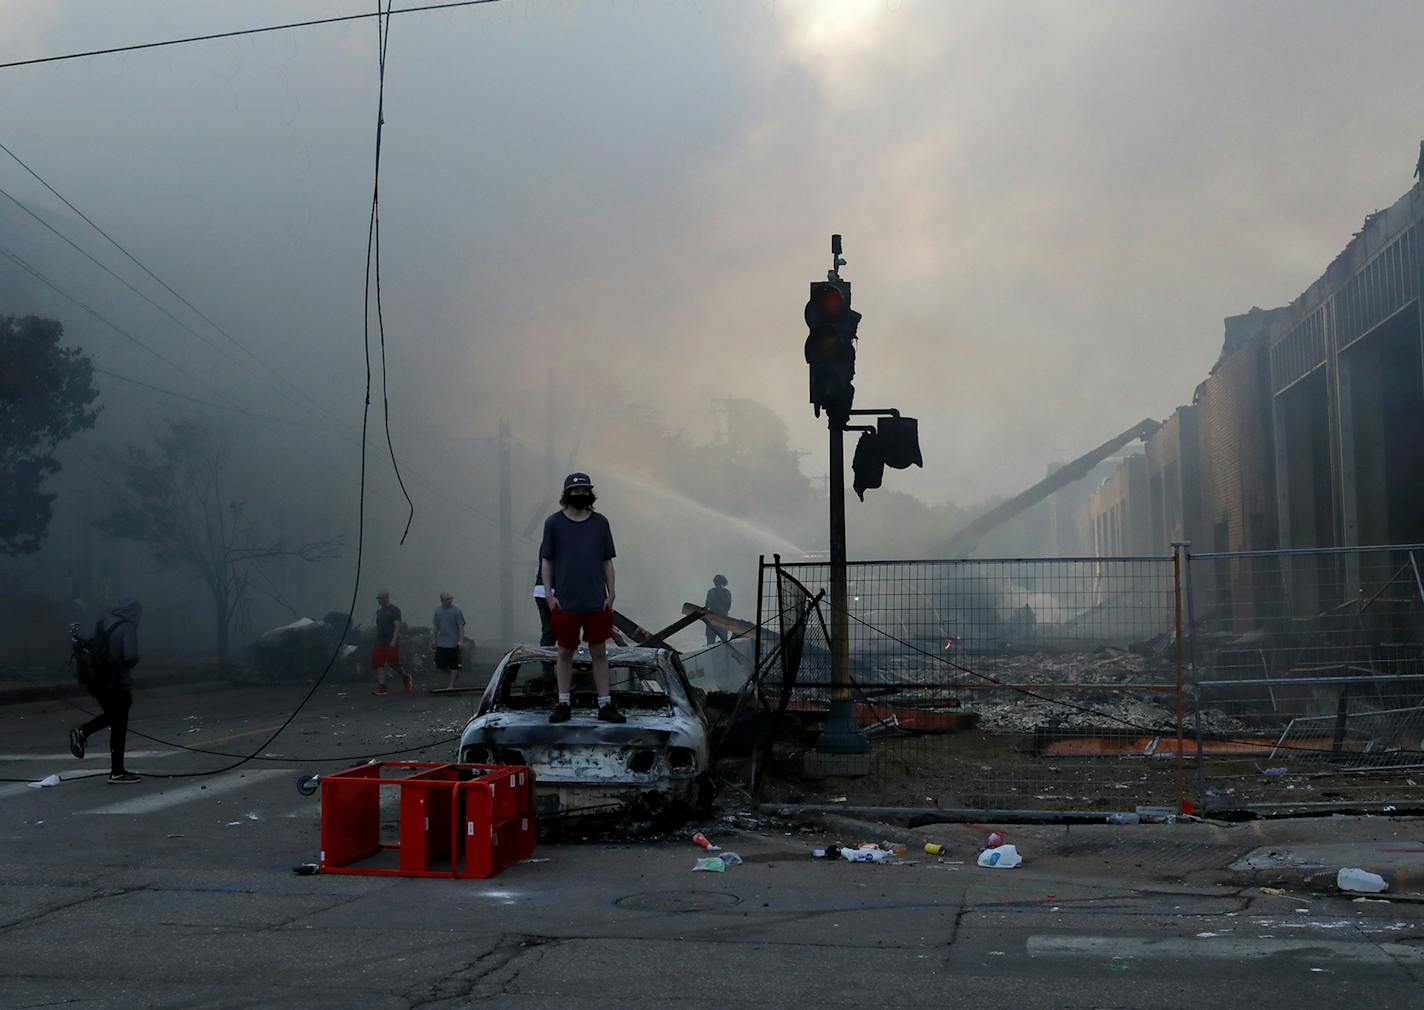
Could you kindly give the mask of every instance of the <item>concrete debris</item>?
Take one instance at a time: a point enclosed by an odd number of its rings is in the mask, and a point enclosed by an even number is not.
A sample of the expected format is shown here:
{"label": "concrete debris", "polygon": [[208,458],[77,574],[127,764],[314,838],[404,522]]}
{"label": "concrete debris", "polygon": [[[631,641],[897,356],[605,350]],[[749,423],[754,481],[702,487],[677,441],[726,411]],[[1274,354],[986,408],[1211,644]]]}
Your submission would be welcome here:
{"label": "concrete debris", "polygon": [[1343,892],[1366,893],[1381,893],[1388,890],[1388,885],[1384,878],[1378,874],[1354,867],[1341,868],[1337,875],[1337,888]]}

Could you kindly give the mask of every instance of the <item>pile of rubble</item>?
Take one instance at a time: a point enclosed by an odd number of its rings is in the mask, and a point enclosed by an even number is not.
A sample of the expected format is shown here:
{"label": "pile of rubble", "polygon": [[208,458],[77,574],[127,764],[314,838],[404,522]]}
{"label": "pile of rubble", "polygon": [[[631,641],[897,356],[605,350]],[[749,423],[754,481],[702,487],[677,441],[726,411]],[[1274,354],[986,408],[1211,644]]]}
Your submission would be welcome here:
{"label": "pile of rubble", "polygon": [[[874,675],[886,683],[921,684],[938,690],[920,692],[912,688],[897,692],[893,700],[918,707],[935,707],[956,698],[962,710],[978,713],[978,727],[991,733],[1022,734],[1089,731],[1116,734],[1175,733],[1177,712],[1176,691],[1161,688],[1176,686],[1176,671],[1170,660],[1120,648],[1104,647],[1089,650],[1003,654],[914,669],[877,669]],[[1202,711],[1202,731],[1209,733],[1240,732],[1244,725],[1219,710]]]}

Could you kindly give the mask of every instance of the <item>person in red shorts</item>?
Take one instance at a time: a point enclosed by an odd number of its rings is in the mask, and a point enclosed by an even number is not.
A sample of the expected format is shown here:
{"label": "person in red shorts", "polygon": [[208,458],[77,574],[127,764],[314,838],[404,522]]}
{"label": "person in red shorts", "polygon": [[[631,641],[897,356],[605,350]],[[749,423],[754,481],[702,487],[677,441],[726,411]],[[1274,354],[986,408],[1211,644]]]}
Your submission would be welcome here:
{"label": "person in red shorts", "polygon": [[548,720],[554,724],[570,720],[574,654],[582,637],[588,644],[598,698],[598,720],[613,723],[627,722],[612,701],[606,643],[612,635],[615,591],[614,546],[608,519],[593,510],[596,498],[590,477],[583,473],[572,473],[565,478],[560,510],[546,518],[540,552],[542,580],[550,613],[550,624],[559,650],[556,671],[558,700]]}
{"label": "person in red shorts", "polygon": [[399,608],[391,604],[389,591],[383,590],[377,594],[378,607],[375,618],[375,638],[371,655],[371,665],[376,674],[378,683],[372,693],[383,696],[388,693],[385,683],[386,669],[390,668],[401,676],[405,693],[410,694],[413,689],[413,679],[401,669],[399,653],[399,639],[402,626],[402,614]]}

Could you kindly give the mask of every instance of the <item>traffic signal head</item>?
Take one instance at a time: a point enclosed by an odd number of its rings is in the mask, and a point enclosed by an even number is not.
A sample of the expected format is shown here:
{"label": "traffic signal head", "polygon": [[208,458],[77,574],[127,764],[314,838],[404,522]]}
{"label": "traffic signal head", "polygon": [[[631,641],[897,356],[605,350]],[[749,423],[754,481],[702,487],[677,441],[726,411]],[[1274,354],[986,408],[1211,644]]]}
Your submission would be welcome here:
{"label": "traffic signal head", "polygon": [[885,465],[897,469],[903,469],[913,465],[924,466],[918,439],[918,423],[916,418],[896,416],[878,418],[877,423],[880,449]]}
{"label": "traffic signal head", "polygon": [[829,280],[822,282],[812,282],[804,314],[809,333],[805,343],[805,359],[810,368],[810,402],[815,406],[817,417],[823,408],[830,413],[843,414],[851,409],[854,394],[855,340],[861,315],[850,308],[851,288],[847,281]]}
{"label": "traffic signal head", "polygon": [[853,488],[860,500],[864,501],[864,491],[882,487],[885,463],[881,441],[876,432],[862,432],[855,449],[852,462],[853,478]]}

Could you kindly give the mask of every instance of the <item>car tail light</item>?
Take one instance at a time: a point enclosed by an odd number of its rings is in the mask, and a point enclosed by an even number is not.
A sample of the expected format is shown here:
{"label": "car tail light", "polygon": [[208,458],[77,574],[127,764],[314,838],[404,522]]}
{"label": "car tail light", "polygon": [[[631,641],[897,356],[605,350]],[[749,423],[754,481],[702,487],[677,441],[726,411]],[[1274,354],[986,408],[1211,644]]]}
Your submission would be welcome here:
{"label": "car tail light", "polygon": [[696,769],[696,756],[694,751],[688,748],[674,747],[669,750],[668,758],[670,767],[676,770],[683,770]]}
{"label": "car tail light", "polygon": [[656,762],[656,752],[649,750],[641,750],[636,752],[628,759],[628,770],[635,773],[645,773],[654,769]]}

